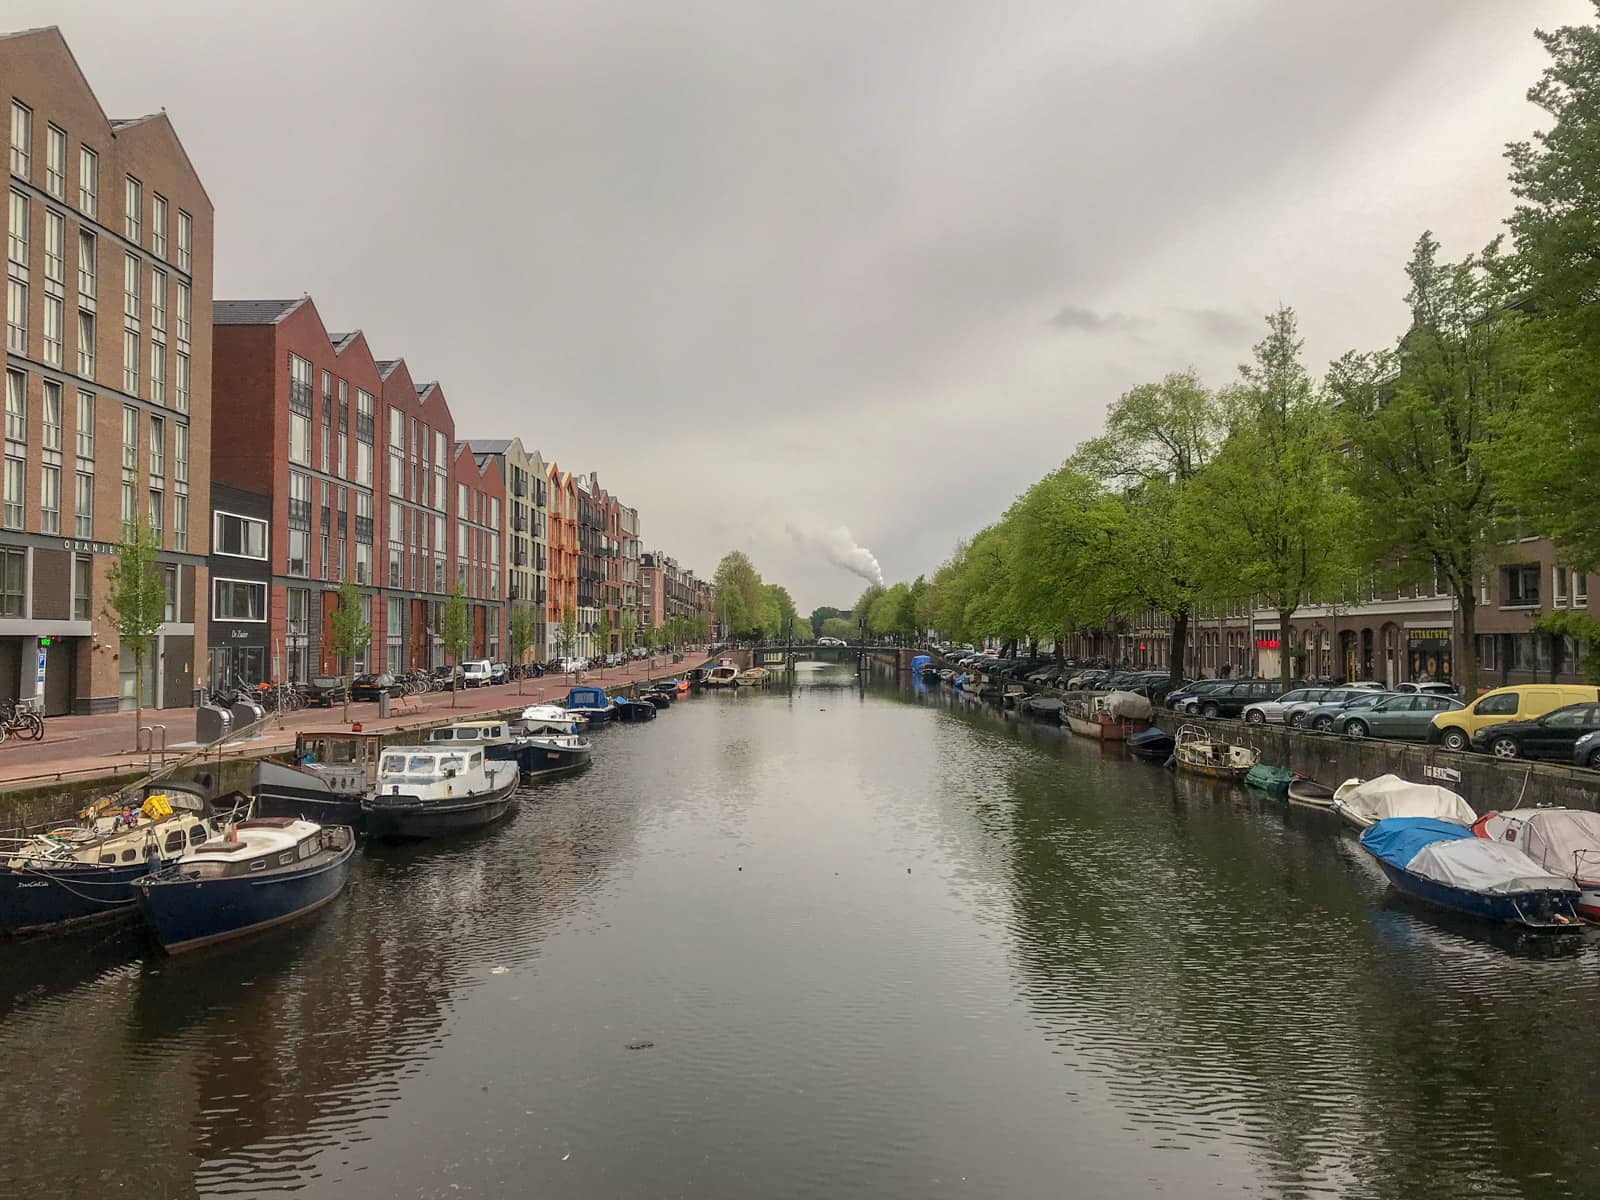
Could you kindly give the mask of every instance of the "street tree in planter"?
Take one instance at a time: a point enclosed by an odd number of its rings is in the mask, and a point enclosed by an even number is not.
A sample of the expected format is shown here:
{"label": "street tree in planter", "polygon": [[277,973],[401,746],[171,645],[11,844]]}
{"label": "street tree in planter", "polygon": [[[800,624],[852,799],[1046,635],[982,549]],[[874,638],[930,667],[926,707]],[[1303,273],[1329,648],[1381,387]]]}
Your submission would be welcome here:
{"label": "street tree in planter", "polygon": [[570,659],[574,655],[577,642],[577,618],[575,609],[569,605],[564,608],[557,635],[563,659]]}
{"label": "street tree in planter", "polygon": [[622,650],[625,654],[630,653],[633,647],[637,630],[637,620],[631,611],[623,614],[620,621],[621,645]]}
{"label": "street tree in planter", "polygon": [[442,638],[446,656],[454,662],[451,684],[451,707],[456,708],[460,675],[460,665],[468,644],[468,627],[465,594],[460,582],[444,605]]}
{"label": "street tree in planter", "polygon": [[350,722],[350,695],[354,661],[369,645],[372,633],[371,625],[362,619],[361,594],[353,580],[347,579],[339,586],[337,606],[331,616],[331,651],[339,659],[344,688],[344,723]]}
{"label": "street tree in planter", "polygon": [[111,570],[106,615],[117,629],[123,652],[133,654],[135,665],[135,697],[136,731],[141,727],[144,666],[165,613],[165,591],[156,565],[160,545],[158,536],[141,521],[120,546]]}
{"label": "street tree in planter", "polygon": [[602,608],[595,627],[594,635],[596,642],[600,648],[599,657],[603,666],[605,655],[610,652],[610,639],[613,629],[606,610]]}
{"label": "street tree in planter", "polygon": [[[528,609],[520,605],[514,605],[510,616],[508,631],[513,663],[519,668],[526,665],[527,652],[535,638],[535,629],[532,614]],[[523,672],[518,670],[518,696],[523,694]]]}

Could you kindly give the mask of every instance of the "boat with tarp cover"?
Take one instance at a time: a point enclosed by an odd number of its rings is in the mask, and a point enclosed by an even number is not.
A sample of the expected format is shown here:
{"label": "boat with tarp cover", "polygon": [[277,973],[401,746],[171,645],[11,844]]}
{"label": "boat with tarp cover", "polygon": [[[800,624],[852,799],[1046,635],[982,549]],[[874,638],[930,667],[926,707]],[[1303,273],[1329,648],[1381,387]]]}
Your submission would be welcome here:
{"label": "boat with tarp cover", "polygon": [[1063,718],[1075,734],[1105,741],[1124,741],[1129,735],[1147,729],[1153,712],[1149,699],[1135,693],[1118,691],[1081,700],[1070,701],[1061,709]]}
{"label": "boat with tarp cover", "polygon": [[1477,818],[1475,810],[1457,793],[1438,785],[1414,783],[1392,774],[1386,774],[1368,780],[1354,779],[1342,784],[1335,792],[1332,807],[1354,827],[1364,829],[1383,819],[1401,817],[1434,818],[1470,827]]}
{"label": "boat with tarp cover", "polygon": [[1476,837],[1471,829],[1456,822],[1432,817],[1385,817],[1361,833],[1360,844],[1374,858],[1396,891],[1432,906],[1536,932],[1575,933],[1583,928],[1577,909],[1579,889],[1570,877],[1554,874],[1512,844]]}
{"label": "boat with tarp cover", "polygon": [[1478,819],[1471,828],[1478,837],[1512,844],[1551,873],[1571,879],[1581,892],[1576,906],[1580,915],[1590,922],[1600,922],[1600,812],[1553,807],[1520,809],[1491,812]]}

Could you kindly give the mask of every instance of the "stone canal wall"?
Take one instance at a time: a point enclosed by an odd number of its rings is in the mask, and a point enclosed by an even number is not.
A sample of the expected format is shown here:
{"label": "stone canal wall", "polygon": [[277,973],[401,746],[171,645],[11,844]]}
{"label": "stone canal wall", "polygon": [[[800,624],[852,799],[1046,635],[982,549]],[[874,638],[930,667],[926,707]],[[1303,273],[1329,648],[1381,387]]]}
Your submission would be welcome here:
{"label": "stone canal wall", "polygon": [[1486,755],[1448,751],[1432,745],[1365,739],[1359,740],[1224,719],[1209,721],[1161,710],[1156,723],[1173,733],[1184,723],[1203,726],[1225,741],[1253,746],[1266,764],[1285,767],[1334,787],[1350,777],[1371,778],[1388,772],[1412,781],[1438,783],[1462,795],[1479,813],[1516,806],[1551,805],[1600,811],[1600,772],[1554,763],[1496,759]]}

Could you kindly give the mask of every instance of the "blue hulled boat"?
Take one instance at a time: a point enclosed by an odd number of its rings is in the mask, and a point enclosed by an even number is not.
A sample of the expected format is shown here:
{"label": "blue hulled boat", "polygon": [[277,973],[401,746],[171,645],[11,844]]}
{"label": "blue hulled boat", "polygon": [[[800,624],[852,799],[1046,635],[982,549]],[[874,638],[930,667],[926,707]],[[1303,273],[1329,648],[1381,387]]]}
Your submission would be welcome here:
{"label": "blue hulled boat", "polygon": [[347,827],[324,827],[310,821],[291,818],[262,818],[239,822],[222,837],[193,847],[174,864],[133,884],[140,909],[157,941],[169,954],[190,950],[276,926],[317,909],[334,898],[346,883],[355,843],[354,831]]}
{"label": "blue hulled boat", "polygon": [[1135,754],[1141,757],[1164,762],[1172,755],[1175,747],[1175,739],[1172,734],[1158,727],[1153,727],[1128,735],[1125,741],[1126,747]]}
{"label": "blue hulled boat", "polygon": [[570,688],[564,705],[568,711],[584,715],[591,724],[610,720],[614,712],[613,703],[603,688],[587,686]]}
{"label": "blue hulled boat", "polygon": [[625,722],[637,722],[655,719],[657,713],[657,706],[646,698],[632,699],[619,695],[612,701],[614,719]]}
{"label": "blue hulled boat", "polygon": [[1455,822],[1429,817],[1398,817],[1379,820],[1360,835],[1361,846],[1375,858],[1396,891],[1436,907],[1538,932],[1580,932],[1581,922],[1576,908],[1580,892],[1572,879],[1552,874],[1515,846],[1474,836],[1471,829]]}

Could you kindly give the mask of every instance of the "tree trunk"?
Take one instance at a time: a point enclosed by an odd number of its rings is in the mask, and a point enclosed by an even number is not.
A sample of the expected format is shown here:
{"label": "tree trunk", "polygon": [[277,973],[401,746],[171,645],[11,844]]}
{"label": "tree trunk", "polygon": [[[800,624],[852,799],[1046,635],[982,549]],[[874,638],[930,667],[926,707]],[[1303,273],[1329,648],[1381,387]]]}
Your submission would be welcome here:
{"label": "tree trunk", "polygon": [[343,724],[350,724],[350,694],[353,677],[347,673],[342,676],[344,685],[343,692]]}
{"label": "tree trunk", "polygon": [[136,708],[135,748],[137,750],[142,723],[142,698],[143,654],[135,653],[136,690],[135,694]]}
{"label": "tree trunk", "polygon": [[1290,619],[1294,610],[1279,608],[1279,617],[1280,682],[1284,693],[1291,689],[1292,663],[1289,652],[1290,646]]}
{"label": "tree trunk", "polygon": [[1457,592],[1457,601],[1460,608],[1462,632],[1461,656],[1455,662],[1454,675],[1460,686],[1463,699],[1470,703],[1476,696],[1478,689],[1478,670],[1476,658],[1475,610],[1476,598],[1474,589],[1470,586]]}
{"label": "tree trunk", "polygon": [[451,696],[452,694],[451,705],[452,709],[457,708],[457,701],[459,678],[454,670],[452,674]]}
{"label": "tree trunk", "polygon": [[1173,614],[1171,653],[1168,682],[1170,687],[1177,688],[1182,680],[1184,658],[1187,651],[1188,630],[1190,614],[1186,607]]}

